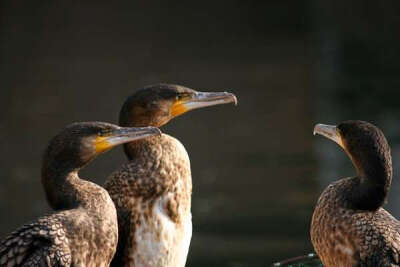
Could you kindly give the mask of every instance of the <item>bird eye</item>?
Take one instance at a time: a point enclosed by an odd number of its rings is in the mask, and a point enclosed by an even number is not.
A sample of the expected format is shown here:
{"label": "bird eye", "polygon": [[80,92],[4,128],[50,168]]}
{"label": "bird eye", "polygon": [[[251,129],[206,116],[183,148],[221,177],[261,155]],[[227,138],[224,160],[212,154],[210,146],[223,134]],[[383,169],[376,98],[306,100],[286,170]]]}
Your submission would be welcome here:
{"label": "bird eye", "polygon": [[176,97],[177,100],[182,100],[190,96],[190,94],[185,92],[181,93],[178,93]]}
{"label": "bird eye", "polygon": [[100,136],[107,136],[111,134],[112,130],[108,128],[104,129],[101,129],[98,133],[97,135]]}

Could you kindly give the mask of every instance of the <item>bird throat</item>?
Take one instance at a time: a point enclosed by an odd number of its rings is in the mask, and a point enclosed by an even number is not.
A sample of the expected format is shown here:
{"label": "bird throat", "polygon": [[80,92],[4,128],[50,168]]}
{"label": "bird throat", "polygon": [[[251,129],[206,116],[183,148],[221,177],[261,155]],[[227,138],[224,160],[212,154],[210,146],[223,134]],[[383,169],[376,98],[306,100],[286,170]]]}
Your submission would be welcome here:
{"label": "bird throat", "polygon": [[374,211],[378,209],[385,203],[387,195],[390,189],[391,184],[392,176],[391,168],[387,169],[388,168],[360,168],[360,166],[357,167],[358,176],[355,178],[354,183],[349,190],[351,191],[347,193],[348,198],[348,203],[350,203],[352,209],[366,210],[370,211]]}
{"label": "bird throat", "polygon": [[159,138],[164,138],[162,137],[148,137],[148,138],[124,144],[123,146],[125,154],[129,160],[132,160],[140,156],[143,152],[151,149],[151,147],[155,145],[160,141]]}

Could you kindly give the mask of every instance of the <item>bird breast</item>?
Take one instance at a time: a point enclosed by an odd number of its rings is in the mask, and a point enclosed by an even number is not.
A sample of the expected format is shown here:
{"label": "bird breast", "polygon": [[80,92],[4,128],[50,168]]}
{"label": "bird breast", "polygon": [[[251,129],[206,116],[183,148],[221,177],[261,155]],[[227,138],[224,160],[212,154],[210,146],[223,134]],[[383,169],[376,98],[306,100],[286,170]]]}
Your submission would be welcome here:
{"label": "bird breast", "polygon": [[131,255],[134,260],[134,266],[148,266],[181,267],[185,266],[186,259],[192,234],[192,226],[191,213],[183,209],[178,209],[178,214],[179,220],[175,221],[171,219],[169,212],[168,207],[175,197],[172,193],[168,193],[159,197],[154,203],[150,211],[139,218],[139,221],[136,226],[135,237],[137,246],[133,255]]}

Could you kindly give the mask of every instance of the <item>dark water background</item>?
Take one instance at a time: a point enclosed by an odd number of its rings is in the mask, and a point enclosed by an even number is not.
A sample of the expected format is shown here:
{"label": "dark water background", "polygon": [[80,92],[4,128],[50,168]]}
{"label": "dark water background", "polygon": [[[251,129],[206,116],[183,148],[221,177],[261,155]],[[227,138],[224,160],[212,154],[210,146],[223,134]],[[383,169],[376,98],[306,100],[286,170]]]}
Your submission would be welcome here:
{"label": "dark water background", "polygon": [[[312,250],[308,230],[314,205],[322,189],[336,178],[354,174],[351,164],[339,147],[325,139],[311,136],[314,123],[336,123],[346,119],[362,119],[375,123],[386,133],[393,150],[395,178],[387,207],[395,216],[400,217],[398,169],[400,158],[400,83],[399,75],[400,19],[400,1],[316,1],[299,1],[278,0],[270,1],[2,1],[0,17],[0,154],[0,236],[49,211],[40,183],[40,164],[41,154],[49,139],[65,125],[75,121],[100,120],[115,123],[122,101],[137,88],[160,82],[176,83],[204,91],[227,90],[234,92],[240,101],[238,106],[221,106],[194,111],[172,121],[163,130],[181,140],[191,156],[194,189],[193,194],[193,214],[194,232],[187,266],[267,266],[278,259],[307,253]],[[120,148],[96,159],[80,176],[102,184],[108,174],[125,160]]]}

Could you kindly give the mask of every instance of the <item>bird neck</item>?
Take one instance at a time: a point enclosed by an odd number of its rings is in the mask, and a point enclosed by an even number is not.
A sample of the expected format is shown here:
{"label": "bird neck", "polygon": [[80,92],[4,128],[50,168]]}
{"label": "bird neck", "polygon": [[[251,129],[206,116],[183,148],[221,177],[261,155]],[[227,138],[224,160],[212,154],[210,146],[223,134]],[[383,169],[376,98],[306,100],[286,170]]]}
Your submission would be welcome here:
{"label": "bird neck", "polygon": [[391,158],[384,160],[377,159],[369,162],[366,165],[353,160],[353,164],[355,165],[358,175],[356,184],[352,187],[351,191],[347,194],[349,197],[354,209],[375,211],[383,205],[385,201],[391,185],[392,177],[392,171]]}
{"label": "bird neck", "polygon": [[89,182],[80,179],[78,175],[79,169],[67,169],[59,168],[52,166],[53,167],[44,166],[42,170],[42,182],[46,195],[48,201],[51,207],[55,210],[70,209],[75,208],[81,204],[83,200],[80,194],[85,183]]}
{"label": "bird neck", "polygon": [[[160,127],[166,124],[169,120],[160,120],[154,117],[150,116],[145,116],[141,117],[135,116],[129,112],[133,111],[129,104],[129,99],[123,107],[120,113],[119,124],[122,127],[146,127],[150,126],[155,127]],[[140,156],[155,147],[157,144],[161,143],[160,138],[164,140],[166,135],[162,133],[161,137],[156,136],[150,137],[143,139],[137,140],[133,142],[123,144],[123,148],[126,155],[129,160],[132,160]]]}
{"label": "bird neck", "polygon": [[132,160],[139,157],[144,153],[151,151],[155,152],[154,151],[154,149],[153,149],[156,144],[160,142],[160,138],[163,138],[163,134],[161,137],[150,137],[132,142],[124,144],[123,147],[124,147],[124,151],[126,155],[129,160]]}

